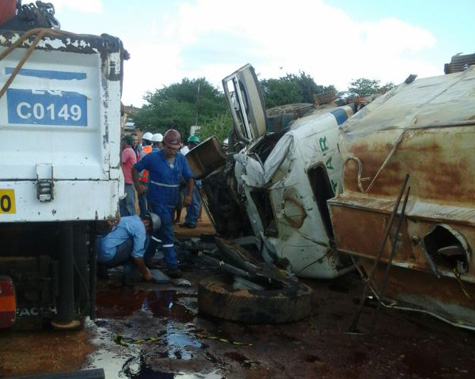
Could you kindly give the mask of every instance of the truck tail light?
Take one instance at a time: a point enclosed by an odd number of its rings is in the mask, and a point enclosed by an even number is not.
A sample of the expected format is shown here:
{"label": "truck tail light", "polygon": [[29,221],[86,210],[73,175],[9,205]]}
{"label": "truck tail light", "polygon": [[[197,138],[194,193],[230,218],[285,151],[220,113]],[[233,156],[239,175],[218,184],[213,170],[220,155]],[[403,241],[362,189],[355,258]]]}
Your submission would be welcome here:
{"label": "truck tail light", "polygon": [[0,328],[6,328],[11,327],[15,323],[16,315],[16,302],[15,289],[12,281],[9,277],[5,276],[0,276]]}

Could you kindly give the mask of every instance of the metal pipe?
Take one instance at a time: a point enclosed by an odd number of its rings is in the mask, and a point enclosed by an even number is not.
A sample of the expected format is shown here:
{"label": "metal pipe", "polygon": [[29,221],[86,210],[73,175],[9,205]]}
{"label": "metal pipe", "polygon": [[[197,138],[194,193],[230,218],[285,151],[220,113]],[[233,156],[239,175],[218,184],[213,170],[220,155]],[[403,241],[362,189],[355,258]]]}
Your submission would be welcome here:
{"label": "metal pipe", "polygon": [[386,287],[393,258],[395,254],[397,242],[399,238],[399,234],[405,215],[405,211],[410,191],[410,187],[408,187],[404,200],[400,216],[397,223],[394,235],[390,253],[388,259],[386,270],[381,287],[380,291],[378,304],[371,321],[368,336],[370,339],[373,335],[378,315],[381,306],[381,302],[384,298],[384,294]]}
{"label": "metal pipe", "polygon": [[203,253],[198,253],[198,256],[208,263],[213,264],[231,273],[231,274],[240,276],[248,278],[251,277],[250,273],[246,271],[219,260],[215,258],[209,256]]}
{"label": "metal pipe", "polygon": [[355,332],[357,329],[357,325],[370,287],[377,267],[381,258],[383,252],[396,214],[403,194],[404,194],[405,188],[409,179],[409,174],[406,174],[404,181],[400,189],[396,202],[385,231],[385,234],[371,270],[368,276],[359,305],[351,323],[349,329],[350,332]]}

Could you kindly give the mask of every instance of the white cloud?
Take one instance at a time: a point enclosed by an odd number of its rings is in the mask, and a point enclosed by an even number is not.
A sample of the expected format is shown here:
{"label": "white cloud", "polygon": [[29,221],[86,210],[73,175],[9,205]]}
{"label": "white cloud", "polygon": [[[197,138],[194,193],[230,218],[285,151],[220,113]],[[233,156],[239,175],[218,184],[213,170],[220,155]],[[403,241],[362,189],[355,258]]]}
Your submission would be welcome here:
{"label": "white cloud", "polygon": [[144,43],[124,45],[131,56],[130,60],[125,62],[123,103],[130,105],[141,106],[146,92],[152,92],[166,85],[182,81],[182,74],[179,69],[181,62],[180,52],[176,45],[158,42],[154,43]]}
{"label": "white cloud", "polygon": [[56,12],[57,12],[65,8],[69,8],[75,10],[87,13],[98,13],[102,12],[102,0],[53,0],[52,2],[55,8]]}
{"label": "white cloud", "polygon": [[259,0],[242,0],[238,2],[221,0],[199,0],[182,2],[172,14],[161,14],[152,21],[144,18],[144,26],[150,29],[141,34],[139,45],[132,39],[125,45],[132,55],[132,60],[126,66],[126,80],[124,102],[142,103],[141,99],[147,90],[151,91],[179,81],[185,77],[191,78],[204,77],[216,86],[220,86],[221,79],[246,63],[252,63],[262,78],[277,78],[289,73],[297,73],[301,70],[312,76],[318,84],[328,85],[332,84],[341,90],[345,90],[351,80],[362,77],[397,83],[402,81],[411,73],[427,76],[442,74],[442,68],[432,66],[421,59],[419,54],[432,48],[436,43],[435,37],[428,31],[404,21],[390,18],[372,22],[360,23],[345,12],[324,3],[320,0]]}

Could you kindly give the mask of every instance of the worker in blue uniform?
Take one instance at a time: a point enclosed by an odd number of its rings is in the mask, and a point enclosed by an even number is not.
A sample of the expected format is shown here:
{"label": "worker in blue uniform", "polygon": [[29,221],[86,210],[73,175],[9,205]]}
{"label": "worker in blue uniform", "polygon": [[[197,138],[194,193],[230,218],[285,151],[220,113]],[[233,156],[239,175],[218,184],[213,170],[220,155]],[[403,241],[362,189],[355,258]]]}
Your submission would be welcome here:
{"label": "worker in blue uniform", "polygon": [[133,280],[138,269],[144,280],[150,282],[153,278],[151,273],[146,265],[147,255],[153,255],[155,244],[150,244],[150,240],[149,236],[160,228],[160,218],[154,214],[149,212],[141,217],[136,215],[119,218],[114,222],[108,222],[108,229],[99,231],[99,236],[97,240],[98,266],[99,270],[104,272],[109,268],[124,265],[124,282],[129,282]]}
{"label": "worker in blue uniform", "polygon": [[[155,213],[160,217],[162,224],[157,234],[162,243],[162,247],[164,258],[168,268],[167,275],[172,278],[178,278],[182,275],[177,266],[177,260],[174,245],[174,233],[173,224],[175,207],[178,198],[180,181],[184,178],[187,188],[187,195],[184,200],[184,206],[191,204],[194,184],[193,177],[187,161],[183,154],[179,152],[181,145],[181,135],[176,129],[170,129],[164,134],[163,141],[164,146],[162,150],[151,152],[138,162],[134,166],[132,173],[134,181],[135,187],[138,193],[147,193],[147,198],[150,210]],[[148,187],[143,186],[139,180],[139,172],[145,169],[149,171],[149,178]]]}

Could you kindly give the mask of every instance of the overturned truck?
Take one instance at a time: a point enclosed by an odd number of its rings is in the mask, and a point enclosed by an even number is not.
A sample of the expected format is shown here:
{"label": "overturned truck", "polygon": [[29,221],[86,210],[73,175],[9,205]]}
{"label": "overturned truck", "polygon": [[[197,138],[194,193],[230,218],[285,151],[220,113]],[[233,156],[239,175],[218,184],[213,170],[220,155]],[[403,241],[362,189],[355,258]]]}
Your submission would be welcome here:
{"label": "overturned truck", "polygon": [[326,201],[333,197],[340,180],[342,164],[338,152],[338,127],[355,112],[355,104],[338,107],[334,105],[316,106],[312,104],[302,104],[287,107],[286,111],[274,113],[266,111],[256,74],[249,64],[223,79],[224,90],[233,119],[233,131],[229,139],[229,149],[226,156],[215,137],[204,141],[186,155],[195,177],[202,179],[201,195],[205,206],[221,239],[217,239],[219,254],[203,254],[202,258],[228,272],[227,276],[207,278],[200,283],[198,298],[200,311],[220,318],[255,323],[292,322],[308,316],[312,309],[312,290],[298,281],[296,277],[331,279],[344,274],[354,267],[349,257],[339,254],[335,246],[332,227]]}
{"label": "overturned truck", "polygon": [[[385,306],[426,312],[453,324],[473,329],[475,325],[475,264],[472,257],[475,244],[475,160],[473,156],[475,149],[475,70],[473,66],[465,71],[443,76],[414,80],[414,76],[373,102],[346,122],[341,129],[339,146],[344,164],[342,193],[329,201],[335,239],[339,250],[359,258],[375,292]],[[407,194],[406,204],[397,201],[403,193]]]}
{"label": "overturned truck", "polygon": [[252,66],[247,65],[222,80],[224,90],[234,122],[233,134],[226,160],[219,150],[219,144],[211,138],[192,150],[187,156],[192,169],[198,177],[203,178],[202,197],[217,230],[222,237],[231,238],[251,235],[255,237],[258,252],[265,260],[287,268],[295,275],[301,277],[330,279],[337,277],[352,269],[352,264],[349,258],[338,253],[334,243],[333,232],[326,201],[333,196],[338,185],[342,166],[337,147],[338,127],[355,112],[354,104],[339,107],[330,105],[316,107],[311,104],[300,105],[287,112],[271,115],[267,113],[256,75]]}

